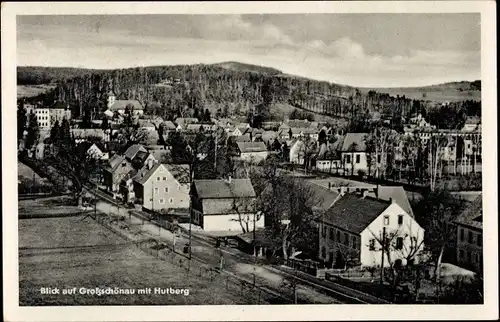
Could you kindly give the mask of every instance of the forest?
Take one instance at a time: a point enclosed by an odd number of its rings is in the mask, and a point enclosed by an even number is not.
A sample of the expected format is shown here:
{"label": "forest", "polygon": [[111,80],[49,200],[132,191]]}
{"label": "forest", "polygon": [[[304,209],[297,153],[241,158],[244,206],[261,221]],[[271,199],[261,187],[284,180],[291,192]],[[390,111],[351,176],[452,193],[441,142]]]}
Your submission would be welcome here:
{"label": "forest", "polygon": [[[18,84],[24,83],[57,82],[55,89],[31,100],[49,102],[57,100],[67,102],[71,107],[73,116],[96,118],[106,109],[107,94],[111,91],[120,99],[135,99],[142,103],[147,113],[161,116],[165,119],[192,116],[195,110],[204,111],[207,107],[215,116],[215,111],[223,109],[233,114],[246,115],[250,112],[262,122],[271,118],[273,103],[285,103],[308,112],[343,118],[362,124],[375,116],[389,121],[397,128],[402,128],[403,121],[418,113],[429,115],[431,124],[435,123],[441,128],[455,128],[465,122],[466,116],[480,115],[481,103],[476,101],[451,102],[445,107],[435,102],[411,99],[401,96],[393,96],[371,90],[365,93],[353,87],[282,74],[277,70],[232,62],[222,64],[161,66],[107,70],[93,70],[61,68],[18,67]],[[448,116],[444,120],[440,116]]]}

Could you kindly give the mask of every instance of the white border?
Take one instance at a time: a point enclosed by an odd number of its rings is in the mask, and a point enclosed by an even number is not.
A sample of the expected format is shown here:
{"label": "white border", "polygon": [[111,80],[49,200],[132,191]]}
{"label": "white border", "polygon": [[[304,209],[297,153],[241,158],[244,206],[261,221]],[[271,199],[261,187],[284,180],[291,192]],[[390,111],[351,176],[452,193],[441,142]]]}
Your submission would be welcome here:
{"label": "white border", "polygon": [[[252,2],[126,3],[95,2],[91,3],[2,3],[2,19],[1,23],[2,43],[2,135],[3,220],[4,316],[6,321],[95,321],[110,320],[133,321],[147,320],[158,321],[170,319],[179,321],[196,320],[358,320],[368,319],[377,320],[436,319],[441,320],[454,319],[498,319],[498,278],[497,193],[496,68],[496,32],[495,1],[408,1],[323,2]],[[16,165],[16,48],[16,14],[38,15],[43,14],[141,14],[182,13],[187,14],[228,13],[436,13],[481,12],[481,49],[483,124],[483,168],[487,171],[483,173],[484,229],[485,304],[480,306],[441,305],[437,306],[426,305],[418,306],[405,305],[375,306],[336,305],[266,306],[214,306],[136,307],[132,306],[110,307],[66,307],[22,308],[18,306],[17,210]]]}

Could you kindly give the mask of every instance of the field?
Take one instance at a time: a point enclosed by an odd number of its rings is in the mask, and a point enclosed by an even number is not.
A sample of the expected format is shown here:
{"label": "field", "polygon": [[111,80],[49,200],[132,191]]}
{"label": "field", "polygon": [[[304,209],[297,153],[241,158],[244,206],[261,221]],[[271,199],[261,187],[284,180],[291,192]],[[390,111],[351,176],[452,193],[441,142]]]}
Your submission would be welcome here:
{"label": "field", "polygon": [[33,178],[36,180],[41,180],[42,178],[31,169],[31,168],[24,164],[20,162],[17,163],[18,167],[18,176],[28,179],[33,180]]}
{"label": "field", "polygon": [[[75,217],[32,219],[19,220],[19,302],[21,306],[72,305],[140,305],[249,304],[243,297],[227,292],[217,280],[213,282],[200,278],[194,274],[188,275],[186,271],[171,263],[157,259],[145,253],[98,224],[92,219],[79,216]],[[136,294],[132,295],[86,295],[78,294],[80,288],[96,289],[96,287],[103,288],[137,289],[148,288],[168,288],[189,289],[189,295]],[[41,295],[42,287],[77,288],[76,295]]]}
{"label": "field", "polygon": [[55,88],[55,86],[51,85],[17,85],[17,98],[30,97],[36,96],[45,92],[51,89]]}

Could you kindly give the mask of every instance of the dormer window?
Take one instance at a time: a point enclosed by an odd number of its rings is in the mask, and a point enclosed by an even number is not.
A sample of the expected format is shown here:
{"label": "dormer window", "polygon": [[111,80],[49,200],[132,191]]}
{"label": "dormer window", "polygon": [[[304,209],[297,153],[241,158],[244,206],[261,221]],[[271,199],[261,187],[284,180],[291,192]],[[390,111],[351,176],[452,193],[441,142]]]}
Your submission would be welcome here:
{"label": "dormer window", "polygon": [[124,167],[126,166],[126,163],[124,162],[122,162],[121,166]]}

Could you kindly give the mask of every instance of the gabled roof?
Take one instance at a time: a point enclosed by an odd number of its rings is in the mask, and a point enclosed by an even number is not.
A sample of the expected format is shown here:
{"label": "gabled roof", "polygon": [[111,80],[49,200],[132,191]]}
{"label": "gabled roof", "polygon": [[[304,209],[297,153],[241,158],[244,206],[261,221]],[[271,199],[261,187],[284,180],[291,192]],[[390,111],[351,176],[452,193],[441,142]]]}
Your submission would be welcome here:
{"label": "gabled roof", "polygon": [[355,152],[362,152],[366,151],[366,137],[369,133],[347,133],[345,136],[342,147],[342,151],[345,152],[350,151],[352,145],[355,144]]}
{"label": "gabled roof", "polygon": [[[396,203],[412,217],[414,217],[414,215],[406,192],[402,186],[378,186],[378,198],[387,201],[392,200]],[[369,191],[367,195],[372,197],[377,198],[374,192]]]}
{"label": "gabled roof", "polygon": [[139,144],[134,144],[128,148],[124,154],[125,157],[129,160],[133,160],[139,151],[146,152],[148,151],[141,145]]}
{"label": "gabled roof", "polygon": [[326,210],[330,208],[339,197],[339,193],[336,189],[331,190],[319,185],[309,181],[304,181],[305,185],[311,188],[314,198],[314,204],[310,206],[316,207],[322,210]]}
{"label": "gabled roof", "polygon": [[354,194],[350,194],[348,193],[338,199],[330,209],[325,212],[324,220],[332,225],[355,234],[359,234],[372,222],[390,206],[390,202],[379,200],[369,197],[363,198]]}
{"label": "gabled roof", "polygon": [[251,182],[250,179],[237,179],[225,180],[220,179],[216,180],[195,180],[194,185],[196,192],[199,198],[204,199],[214,199],[227,198],[231,199],[240,198],[254,198],[256,195]]}
{"label": "gabled roof", "polygon": [[267,151],[267,149],[266,145],[262,142],[238,142],[236,143],[238,147],[238,148],[241,153],[254,153]]}
{"label": "gabled roof", "polygon": [[274,131],[264,131],[262,134],[262,140],[266,142],[272,139],[274,139],[278,137],[278,134]]}
{"label": "gabled roof", "polygon": [[142,105],[136,100],[116,100],[114,104],[109,108],[112,111],[121,110],[126,108],[127,106],[131,107],[135,110],[142,110],[144,109]]}
{"label": "gabled roof", "polygon": [[184,184],[186,184],[190,182],[189,177],[190,176],[189,165],[187,164],[163,164],[167,169],[179,183]]}
{"label": "gabled roof", "polygon": [[483,229],[483,222],[482,213],[483,213],[482,209],[483,205],[482,194],[481,194],[459,215],[455,221],[455,223],[472,227],[478,229]]}
{"label": "gabled roof", "polygon": [[178,118],[174,120],[177,125],[183,126],[182,127],[186,125],[187,124],[195,124],[199,122],[200,121],[196,118]]}
{"label": "gabled roof", "polygon": [[234,142],[251,142],[250,136],[248,133],[240,136],[235,136],[231,137],[231,140],[234,140]]}
{"label": "gabled roof", "polygon": [[187,124],[186,129],[186,130],[196,132],[200,131],[201,129],[206,130],[204,129],[208,128],[210,127],[204,124]]}
{"label": "gabled roof", "polygon": [[247,133],[247,132],[251,131],[251,128],[245,127],[239,127],[241,126],[237,127],[237,128],[242,135]]}
{"label": "gabled roof", "polygon": [[163,125],[164,129],[169,130],[175,130],[176,128],[176,127],[172,121],[166,121],[162,123],[164,124]]}
{"label": "gabled roof", "polygon": [[122,162],[125,162],[129,164],[125,157],[118,154],[114,154],[108,161],[109,166],[109,170],[114,171],[117,169]]}

